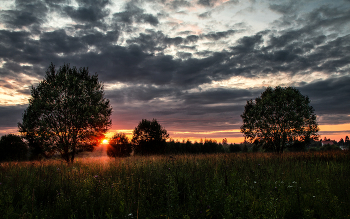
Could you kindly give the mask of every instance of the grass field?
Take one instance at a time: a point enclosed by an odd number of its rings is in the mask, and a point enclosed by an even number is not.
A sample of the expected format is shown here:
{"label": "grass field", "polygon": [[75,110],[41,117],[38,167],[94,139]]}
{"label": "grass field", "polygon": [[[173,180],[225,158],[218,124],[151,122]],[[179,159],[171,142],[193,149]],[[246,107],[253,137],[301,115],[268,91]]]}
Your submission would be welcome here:
{"label": "grass field", "polygon": [[2,163],[0,167],[0,218],[193,218],[350,218],[350,152],[338,151],[338,152],[288,153],[281,155],[262,153],[251,153],[200,155],[133,157],[113,160],[106,157],[98,158],[79,158],[72,166],[60,161]]}

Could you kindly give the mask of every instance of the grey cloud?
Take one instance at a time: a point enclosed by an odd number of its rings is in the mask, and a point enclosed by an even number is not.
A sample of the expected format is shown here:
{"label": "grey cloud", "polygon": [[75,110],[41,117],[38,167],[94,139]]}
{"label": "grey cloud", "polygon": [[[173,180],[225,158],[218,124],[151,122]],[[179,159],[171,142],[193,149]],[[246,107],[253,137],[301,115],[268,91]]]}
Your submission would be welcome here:
{"label": "grey cloud", "polygon": [[158,25],[159,21],[158,18],[151,14],[145,14],[143,9],[140,8],[136,6],[133,2],[128,2],[125,7],[125,11],[113,14],[115,22],[119,22],[127,24],[138,23],[148,23],[154,26]]}
{"label": "grey cloud", "polygon": [[62,30],[58,30],[51,32],[47,32],[41,35],[40,42],[42,48],[45,48],[46,52],[51,53],[62,53],[67,54],[72,53],[76,53],[86,49],[86,45],[85,45],[81,42],[80,38],[76,37],[68,36],[63,28]]}
{"label": "grey cloud", "polygon": [[350,93],[350,85],[349,87],[350,80],[350,76],[345,76],[338,78],[332,78],[325,80],[312,83],[299,88],[301,92],[305,95],[309,96],[312,105],[315,109],[316,114],[322,115],[325,114],[349,114],[350,103],[350,99],[348,97]]}
{"label": "grey cloud", "polygon": [[237,32],[234,30],[226,30],[228,31],[215,32],[211,32],[207,34],[206,34],[202,36],[208,39],[214,40],[218,40],[222,38],[229,37],[227,36],[232,35]]}
{"label": "grey cloud", "polygon": [[190,7],[191,5],[191,3],[185,0],[173,0],[175,1],[170,1],[172,2],[166,4],[169,4],[172,9],[177,9],[181,7]]}
{"label": "grey cloud", "polygon": [[70,16],[73,20],[75,20],[79,22],[96,22],[101,19],[107,16],[108,15],[108,11],[100,10],[100,9],[93,6],[87,7],[80,7],[77,9],[73,8],[75,7],[68,6],[64,8],[65,13]]}
{"label": "grey cloud", "polygon": [[187,59],[192,57],[192,53],[183,52],[179,52],[178,51],[177,56],[183,59]]}
{"label": "grey cloud", "polygon": [[274,11],[284,14],[291,14],[296,12],[296,11],[299,7],[300,3],[295,1],[289,1],[287,2],[281,2],[278,4],[270,4],[269,8]]}
{"label": "grey cloud", "polygon": [[29,26],[35,24],[40,24],[44,22],[46,18],[46,14],[48,10],[45,4],[41,1],[30,1],[18,0],[15,2],[16,6],[16,10],[12,10],[2,11],[2,13],[1,17],[4,22],[7,26],[16,28],[21,28],[25,26]]}
{"label": "grey cloud", "polygon": [[0,106],[0,127],[12,127],[17,125],[17,123],[21,121],[22,117],[22,115],[27,106],[25,105],[18,105],[16,106]]}
{"label": "grey cloud", "polygon": [[[191,93],[185,91],[213,81],[217,81],[240,75],[251,78],[266,74],[277,74],[281,72],[301,75],[316,71],[331,75],[337,73],[339,78],[310,83],[300,83],[298,89],[309,96],[316,111],[323,123],[349,121],[347,116],[349,107],[348,97],[350,92],[349,88],[350,36],[346,28],[350,22],[348,9],[342,8],[320,7],[307,14],[295,17],[291,26],[278,26],[253,35],[242,37],[231,46],[221,51],[200,50],[200,40],[209,39],[213,45],[235,34],[238,30],[231,28],[221,32],[204,33],[200,35],[195,35],[188,31],[179,33],[175,37],[171,37],[156,29],[144,31],[136,37],[120,43],[120,36],[127,34],[126,29],[137,23],[146,23],[155,26],[159,23],[157,16],[147,13],[134,1],[127,4],[124,11],[113,15],[113,24],[103,23],[107,1],[100,1],[94,9],[95,1],[78,1],[79,7],[69,9],[70,16],[81,23],[50,32],[45,32],[40,26],[45,18],[47,11],[42,14],[34,9],[25,14],[22,6],[4,14],[12,16],[5,18],[8,29],[0,30],[0,58],[5,62],[0,69],[0,76],[15,79],[21,73],[41,78],[50,62],[59,65],[70,62],[72,66],[88,66],[91,73],[98,72],[100,80],[107,82],[123,82],[131,86],[114,91],[106,91],[106,95],[116,107],[114,117],[123,122],[130,124],[124,117],[132,120],[135,127],[140,119],[156,117],[163,120],[167,126],[181,129],[180,125],[204,130],[206,126],[215,124],[215,128],[232,128],[232,124],[238,127],[241,120],[239,115],[243,112],[245,101],[259,96],[261,91],[232,89],[220,89]],[[46,1],[46,5],[49,9],[64,12],[64,1],[56,1]],[[2,116],[0,121],[12,112],[21,118],[18,108],[0,109]],[[21,26],[29,25],[31,29],[37,28],[36,39],[32,38],[33,32],[12,29]],[[170,46],[176,46],[178,59],[171,55],[164,55],[163,51]],[[282,4],[280,8],[272,6],[286,16],[295,16],[286,12]],[[26,24],[14,17],[21,14],[28,18]],[[198,3],[207,6],[214,5],[215,1],[202,1]],[[176,1],[177,7],[186,6],[184,1]],[[95,24],[102,28],[103,32],[94,29]],[[127,116],[131,112],[136,115],[134,119]],[[1,86],[11,87],[10,85],[0,81]],[[86,17],[88,10],[93,10],[90,17]],[[28,63],[34,66],[21,66],[20,63]],[[10,125],[10,120],[16,123],[15,119],[8,119],[6,125]],[[161,98],[166,98],[169,102],[163,102]],[[137,107],[129,103],[140,103]],[[31,5],[23,1],[21,5]],[[28,94],[28,90],[18,91]],[[339,32],[333,29],[339,27]],[[225,124],[229,120],[231,124]]]}
{"label": "grey cloud", "polygon": [[195,105],[200,104],[200,105],[211,104],[235,103],[244,103],[248,100],[254,98],[257,92],[253,92],[245,89],[225,89],[221,88],[219,89],[213,89],[206,91],[188,94],[184,94],[182,98],[185,102],[185,104],[191,104]]}
{"label": "grey cloud", "polygon": [[207,18],[211,17],[211,12],[205,12],[200,14],[199,13],[198,17],[203,18]]}
{"label": "grey cloud", "polygon": [[216,0],[198,0],[198,2],[196,2],[200,5],[207,6],[207,7],[212,6],[218,1]]}

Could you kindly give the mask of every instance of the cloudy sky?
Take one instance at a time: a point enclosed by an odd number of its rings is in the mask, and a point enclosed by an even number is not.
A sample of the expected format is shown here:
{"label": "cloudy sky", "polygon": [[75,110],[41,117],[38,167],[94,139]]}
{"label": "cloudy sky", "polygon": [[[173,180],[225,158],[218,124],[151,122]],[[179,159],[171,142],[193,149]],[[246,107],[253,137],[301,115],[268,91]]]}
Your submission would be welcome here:
{"label": "cloudy sky", "polygon": [[350,134],[350,0],[302,0],[298,1],[264,0],[76,0],[1,0],[0,7],[0,135],[17,132],[17,122],[21,121],[23,111],[27,107],[31,86],[43,80],[46,70],[52,61],[57,67],[67,63],[79,67],[89,67],[90,74],[97,73],[105,86],[105,95],[111,102],[113,108],[111,133],[120,130],[131,133],[140,120],[156,118],[168,131],[171,138],[196,140],[202,138],[229,139],[229,143],[243,141],[243,135],[238,131],[242,123],[241,115],[247,100],[256,98],[269,86],[293,86],[309,97],[317,115],[322,137],[326,136],[338,140]]}

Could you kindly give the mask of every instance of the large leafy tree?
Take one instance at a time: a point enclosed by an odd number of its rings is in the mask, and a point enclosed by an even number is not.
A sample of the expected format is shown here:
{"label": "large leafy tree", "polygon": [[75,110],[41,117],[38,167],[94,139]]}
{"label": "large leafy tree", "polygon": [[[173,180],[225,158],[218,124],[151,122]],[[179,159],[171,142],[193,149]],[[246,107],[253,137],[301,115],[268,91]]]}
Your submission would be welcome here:
{"label": "large leafy tree", "polygon": [[156,119],[154,119],[151,121],[144,119],[142,119],[142,120],[134,130],[133,133],[132,143],[134,144],[134,150],[135,154],[140,154],[144,155],[149,154],[157,154],[164,153],[166,145],[166,140],[169,136],[169,135],[165,129],[160,125]]}
{"label": "large leafy tree", "polygon": [[131,151],[132,153],[131,142],[130,144],[128,137],[124,134],[126,133],[116,133],[110,140],[107,149],[107,155],[110,157],[125,157],[130,156]]}
{"label": "large leafy tree", "polygon": [[265,149],[272,150],[276,152],[282,152],[287,147],[304,145],[312,139],[317,140],[318,127],[313,107],[309,105],[310,101],[308,97],[301,94],[297,89],[290,87],[285,88],[277,87],[275,89],[268,87],[260,96],[254,100],[248,100],[244,111],[241,116],[243,120],[243,124],[241,127],[241,131],[246,139],[252,143],[258,144],[262,145]]}
{"label": "large leafy tree", "polygon": [[23,114],[23,122],[18,124],[19,130],[28,141],[30,146],[34,147],[34,151],[49,155],[58,151],[67,162],[73,162],[78,148],[86,148],[91,149],[92,146],[96,145],[111,124],[110,116],[112,111],[109,100],[104,98],[103,84],[98,81],[98,74],[90,76],[87,68],[80,68],[72,67],[68,64],[63,65],[56,71],[55,66],[51,63],[46,73],[45,79],[36,87],[32,87],[31,96],[28,107]]}

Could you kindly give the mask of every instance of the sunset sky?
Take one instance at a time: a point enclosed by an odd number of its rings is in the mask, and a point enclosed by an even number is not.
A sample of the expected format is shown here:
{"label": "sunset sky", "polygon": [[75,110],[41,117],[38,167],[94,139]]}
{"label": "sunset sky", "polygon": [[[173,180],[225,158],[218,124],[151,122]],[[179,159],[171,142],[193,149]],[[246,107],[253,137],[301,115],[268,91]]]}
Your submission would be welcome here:
{"label": "sunset sky", "polygon": [[268,1],[250,0],[114,0],[0,0],[0,135],[17,132],[17,123],[21,121],[23,112],[27,107],[31,86],[36,86],[44,77],[46,70],[52,61],[58,68],[65,63],[79,67],[88,67],[91,74],[97,73],[105,86],[105,97],[109,99],[113,108],[111,132],[122,131],[129,135],[142,119],[156,119],[166,128],[171,138],[196,140],[210,138],[220,141],[224,138],[233,143],[243,141],[243,136],[239,131],[242,122],[241,115],[247,100],[256,98],[269,86],[293,86],[309,97],[317,115],[321,136],[337,140],[350,136],[350,0],[310,0],[290,1],[272,0]]}

